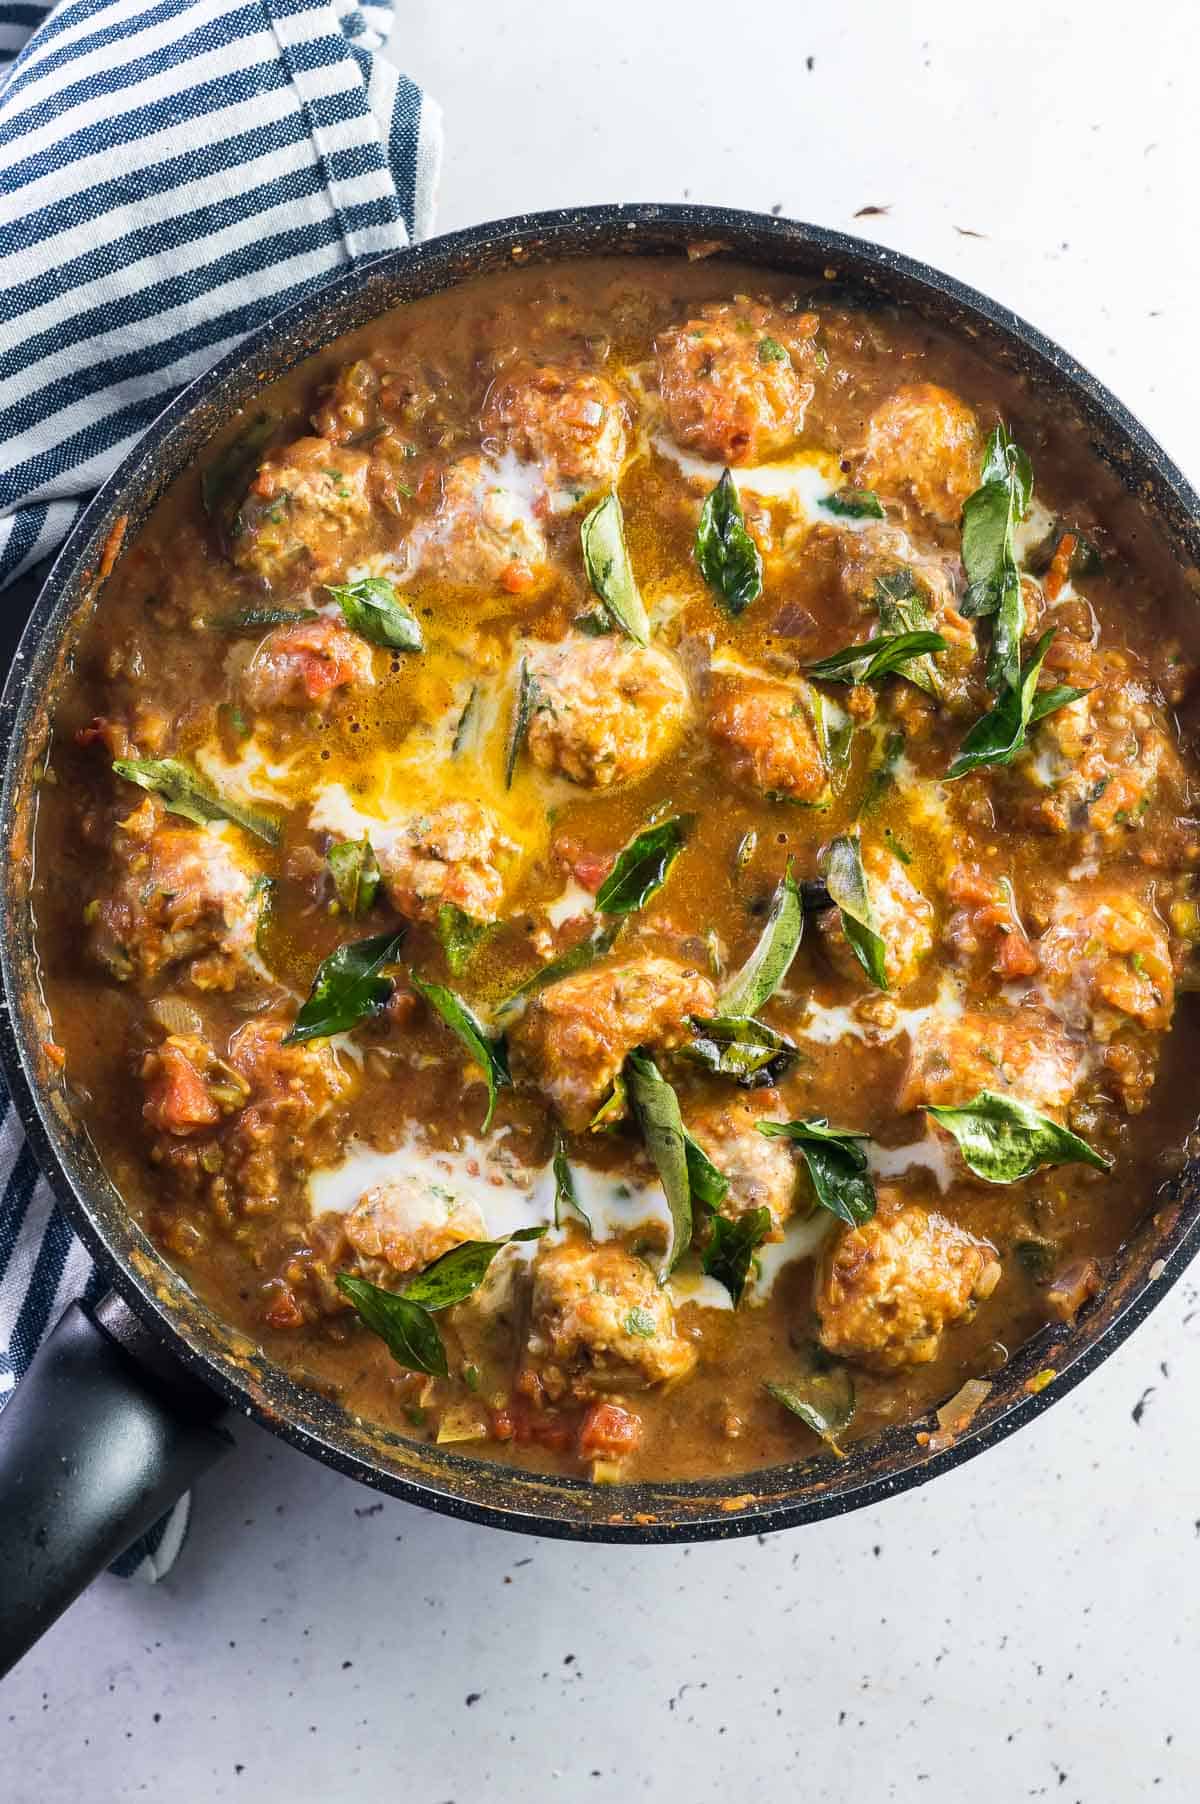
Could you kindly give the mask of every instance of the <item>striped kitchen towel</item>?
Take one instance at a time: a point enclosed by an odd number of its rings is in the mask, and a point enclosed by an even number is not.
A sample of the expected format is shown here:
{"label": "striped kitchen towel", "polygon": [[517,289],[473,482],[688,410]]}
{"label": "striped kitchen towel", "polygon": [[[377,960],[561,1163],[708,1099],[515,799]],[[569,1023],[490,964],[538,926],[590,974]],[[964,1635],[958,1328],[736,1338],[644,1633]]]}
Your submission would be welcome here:
{"label": "striped kitchen towel", "polygon": [[[379,53],[392,25],[389,0],[0,0],[0,589],[58,548],[88,499],[172,396],[256,326],[342,268],[404,246],[431,226],[440,153],[440,115],[428,98]],[[38,1175],[7,1096],[0,1094],[0,1409],[65,1303],[96,1288],[91,1266]],[[185,1502],[120,1565],[159,1578],[175,1556],[186,1522]]]}

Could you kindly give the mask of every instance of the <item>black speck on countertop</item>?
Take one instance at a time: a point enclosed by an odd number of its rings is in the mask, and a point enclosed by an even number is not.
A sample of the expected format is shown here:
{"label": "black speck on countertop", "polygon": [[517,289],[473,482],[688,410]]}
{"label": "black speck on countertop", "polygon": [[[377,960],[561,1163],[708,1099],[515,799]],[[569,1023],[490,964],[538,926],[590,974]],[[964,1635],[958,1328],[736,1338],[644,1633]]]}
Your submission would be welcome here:
{"label": "black speck on countertop", "polygon": [[1134,1424],[1140,1426],[1146,1411],[1150,1398],[1155,1394],[1156,1386],[1150,1386],[1142,1394],[1132,1409],[1131,1418]]}
{"label": "black speck on countertop", "polygon": [[377,1502],[367,1506],[354,1508],[354,1515],[361,1519],[375,1516],[382,1513],[384,1506],[382,1502]]}
{"label": "black speck on countertop", "polygon": [[469,1692],[465,1698],[465,1703],[468,1708],[474,1705],[481,1699],[483,1694],[479,1692]]}

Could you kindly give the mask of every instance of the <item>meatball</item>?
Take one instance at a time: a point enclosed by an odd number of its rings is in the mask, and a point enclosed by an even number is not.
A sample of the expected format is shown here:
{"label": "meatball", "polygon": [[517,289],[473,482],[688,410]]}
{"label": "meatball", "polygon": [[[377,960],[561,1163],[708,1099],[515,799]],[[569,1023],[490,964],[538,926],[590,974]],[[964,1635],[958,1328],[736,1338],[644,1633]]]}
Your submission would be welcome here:
{"label": "meatball", "polygon": [[[911,881],[901,861],[883,845],[874,844],[864,847],[862,856],[876,927],[885,945],[885,968],[889,990],[900,991],[910,984],[933,944],[933,907]],[[847,939],[837,910],[831,909],[820,914],[819,925],[828,957],[841,974],[856,981],[865,981],[864,972]]]}
{"label": "meatball", "polygon": [[1034,1006],[990,1013],[932,1014],[921,1023],[913,1036],[908,1067],[902,1085],[898,1106],[905,1112],[927,1105],[958,1106],[970,1101],[982,1089],[1011,1094],[1034,1109],[1059,1117],[1070,1102],[1082,1077],[1081,1050],[1048,1014]]}
{"label": "meatball", "polygon": [[477,454],[448,465],[442,473],[438,503],[432,518],[418,523],[407,543],[408,570],[461,587],[498,587],[516,595],[534,589],[547,575],[549,554],[543,530],[528,500],[503,485],[496,467]]}
{"label": "meatball", "polygon": [[497,920],[506,890],[502,867],[515,856],[519,848],[503,834],[490,811],[472,801],[454,801],[443,804],[379,840],[376,851],[382,879],[393,906],[409,919],[434,922],[442,905],[454,905],[476,923],[490,923]]}
{"label": "meatball", "polygon": [[708,695],[708,732],[732,781],[741,787],[773,798],[820,806],[828,797],[828,779],[813,716],[797,687],[763,676],[714,673],[710,679]]}
{"label": "meatball", "polygon": [[1128,1018],[1159,1033],[1170,1025],[1174,998],[1173,973],[1165,927],[1148,907],[1126,891],[1115,889],[1085,896],[1064,892],[1056,903],[1052,923],[1035,946],[1045,986],[1059,998],[1068,1019],[1104,1039],[1111,1037],[1114,1015]]}
{"label": "meatball", "polygon": [[242,676],[241,685],[244,702],[253,710],[325,708],[336,689],[355,684],[366,686],[374,683],[370,644],[330,619],[321,619],[275,628],[260,644]]}
{"label": "meatball", "polygon": [[111,893],[90,906],[90,947],[93,955],[120,981],[131,981],[146,989],[162,974],[176,967],[197,990],[229,990],[264,975],[254,950],[262,894],[257,872],[240,858],[230,842],[218,831],[166,825],[160,805],[149,800],[118,826],[114,852],[120,874]]}
{"label": "meatball", "polygon": [[800,432],[815,388],[807,373],[814,363],[814,340],[819,324],[816,314],[788,315],[745,298],[733,302],[704,305],[695,317],[661,335],[657,343],[659,388],[671,437],[681,446],[720,463],[735,466],[759,463],[789,448]]}
{"label": "meatball", "polygon": [[340,568],[371,515],[367,487],[370,459],[365,453],[309,436],[267,456],[256,474],[238,516],[232,547],[233,561],[272,588],[302,587],[331,578]]}
{"label": "meatball", "polygon": [[908,492],[921,511],[943,525],[955,524],[965,501],[979,485],[982,465],[982,442],[976,417],[960,398],[935,384],[923,383],[901,387],[878,406],[867,423],[866,447],[857,471],[859,483],[891,497]]}
{"label": "meatball", "polygon": [[412,1178],[405,1178],[368,1189],[347,1216],[344,1225],[345,1237],[363,1258],[384,1260],[393,1270],[403,1273],[422,1268],[463,1242],[487,1239],[486,1225],[477,1204],[472,1200],[459,1198],[446,1189]]}
{"label": "meatball", "polygon": [[991,1295],[1002,1273],[993,1246],[968,1234],[940,1215],[903,1201],[897,1193],[880,1190],[877,1216],[861,1226],[843,1229],[824,1249],[815,1272],[814,1300],[821,1344],[831,1354],[883,1373],[935,1359],[943,1331],[972,1314],[977,1303]]}
{"label": "meatball", "polygon": [[519,459],[538,465],[548,489],[574,488],[582,494],[601,486],[616,485],[627,450],[628,409],[618,389],[602,375],[563,367],[521,365],[503,372],[489,390],[481,420],[487,443],[513,451]]}
{"label": "meatball", "polygon": [[528,753],[535,764],[588,788],[607,788],[645,775],[678,740],[689,710],[689,692],[681,670],[669,655],[653,647],[639,647],[622,638],[571,636],[555,644],[532,643],[527,653],[528,665],[536,686],[536,699],[527,734]]}
{"label": "meatball", "polygon": [[647,956],[630,962],[587,969],[552,983],[532,998],[522,1019],[509,1036],[513,1077],[541,1090],[570,1130],[585,1129],[616,1079],[627,1054],[641,1045],[652,1050],[670,1050],[686,1040],[690,1015],[712,1016],[716,1007],[714,985],[702,973],[661,957]]}
{"label": "meatball", "polygon": [[648,1265],[613,1243],[594,1247],[578,1239],[540,1247],[534,1265],[531,1319],[525,1366],[552,1402],[567,1396],[583,1401],[603,1392],[650,1386],[686,1376],[696,1364],[696,1348],[677,1333],[672,1304]]}
{"label": "meatball", "polygon": [[782,1138],[769,1138],[757,1131],[758,1121],[781,1119],[749,1099],[739,1098],[689,1113],[686,1126],[691,1134],[730,1185],[719,1212],[732,1220],[765,1206],[773,1218],[770,1240],[782,1239],[782,1225],[796,1208],[797,1168],[788,1142]]}
{"label": "meatball", "polygon": [[248,1099],[231,1130],[225,1146],[225,1172],[243,1214],[273,1213],[286,1188],[298,1189],[309,1176],[311,1158],[304,1139],[310,1128],[353,1089],[358,1077],[352,1067],[344,1066],[330,1043],[324,1039],[285,1045],[283,1041],[293,1022],[275,1015],[250,1020],[232,1036],[226,1070],[244,1085]]}
{"label": "meatball", "polygon": [[1035,795],[1021,810],[1031,824],[1057,834],[1083,829],[1117,840],[1140,826],[1164,783],[1177,783],[1180,768],[1165,723],[1143,680],[1129,676],[1122,655],[1097,651],[1068,635],[1061,635],[1050,647],[1046,662],[1047,677],[1089,689],[1089,693],[1046,717],[1032,730],[1027,751],[1020,754],[1013,770],[1018,787]]}

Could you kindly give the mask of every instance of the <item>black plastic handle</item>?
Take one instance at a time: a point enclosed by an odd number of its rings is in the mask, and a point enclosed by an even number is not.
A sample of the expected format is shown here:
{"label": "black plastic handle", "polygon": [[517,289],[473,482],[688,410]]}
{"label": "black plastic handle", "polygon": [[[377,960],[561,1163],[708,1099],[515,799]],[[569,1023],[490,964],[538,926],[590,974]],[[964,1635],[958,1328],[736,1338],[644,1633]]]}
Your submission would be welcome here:
{"label": "black plastic handle", "polygon": [[94,1578],[165,1512],[193,1480],[233,1444],[216,1422],[225,1405],[176,1361],[118,1297],[109,1294],[90,1315],[73,1303],[46,1339],[0,1417],[0,1675],[8,1671]]}

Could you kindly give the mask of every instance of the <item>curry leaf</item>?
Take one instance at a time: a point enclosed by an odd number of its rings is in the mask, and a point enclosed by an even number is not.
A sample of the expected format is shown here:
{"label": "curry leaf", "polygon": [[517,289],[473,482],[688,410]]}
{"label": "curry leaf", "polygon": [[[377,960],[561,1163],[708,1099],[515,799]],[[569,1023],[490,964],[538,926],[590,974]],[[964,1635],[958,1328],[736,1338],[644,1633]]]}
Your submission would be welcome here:
{"label": "curry leaf", "polygon": [[844,1457],[837,1438],[849,1427],[855,1413],[856,1401],[853,1378],[847,1367],[832,1362],[824,1365],[814,1361],[809,1370],[797,1379],[787,1383],[767,1382],[764,1387],[773,1398],[801,1420],[840,1457]]}
{"label": "curry leaf", "polygon": [[862,858],[861,838],[856,834],[838,836],[831,842],[827,857],[825,879],[831,899],[839,909],[843,931],[856,958],[872,983],[881,990],[887,990],[886,945],[878,930]]}
{"label": "curry leaf", "polygon": [[475,683],[471,688],[456,725],[451,744],[451,757],[459,756],[467,742],[469,736],[475,732],[478,716],[479,685]]}
{"label": "curry leaf", "polygon": [[628,1105],[628,1086],[623,1072],[619,1072],[615,1077],[608,1093],[588,1125],[590,1132],[606,1132],[612,1130],[624,1120]]}
{"label": "curry leaf", "polygon": [[872,490],[846,486],[821,498],[819,506],[836,517],[881,519],[885,517],[884,510],[877,494]]}
{"label": "curry leaf", "polygon": [[748,960],[724,988],[719,999],[721,1018],[754,1016],[783,982],[801,941],[804,919],[804,908],[800,889],[793,875],[790,860],[777,890],[763,932]]}
{"label": "curry leaf", "polygon": [[873,1217],[876,1205],[875,1192],[862,1144],[870,1139],[867,1134],[831,1127],[824,1117],[786,1122],[758,1121],[758,1131],[768,1138],[785,1137],[797,1145],[805,1161],[817,1203],[849,1226],[859,1226]]}
{"label": "curry leaf", "polygon": [[1020,678],[1020,649],[1025,620],[1021,584],[1014,547],[1014,529],[1028,511],[1033,489],[1032,468],[1027,454],[1011,440],[1002,423],[988,437],[980,487],[965,501],[962,517],[962,557],[968,585],[960,610],[965,617],[994,616],[993,637],[987,672],[990,687],[1016,689]]}
{"label": "curry leaf", "polygon": [[448,1377],[448,1365],[444,1347],[436,1324],[427,1310],[403,1295],[389,1291],[366,1280],[341,1272],[336,1277],[337,1287],[353,1305],[361,1321],[384,1341],[396,1362],[407,1369],[442,1377]]}
{"label": "curry leaf", "polygon": [[348,627],[372,643],[391,649],[418,651],[423,648],[423,638],[419,622],[400,601],[392,584],[383,578],[368,577],[346,585],[327,585],[328,592],[338,604]]}
{"label": "curry leaf", "polygon": [[481,1130],[486,1133],[490,1129],[499,1089],[512,1086],[504,1037],[491,1037],[464,1001],[447,987],[423,980],[410,970],[409,975],[414,988],[424,998],[461,1042],[473,1059],[483,1069],[488,1095],[488,1104]]}
{"label": "curry leaf", "polygon": [[711,1219],[709,1236],[700,1255],[704,1272],[725,1286],[736,1306],[740,1303],[755,1252],[772,1230],[772,1217],[769,1209],[762,1207],[744,1213],[733,1220],[717,1214]]}
{"label": "curry leaf", "polygon": [[590,1236],[592,1227],[589,1218],[580,1206],[566,1152],[565,1142],[560,1132],[556,1137],[552,1168],[555,1185],[554,1214],[554,1224],[556,1228],[563,1226],[566,1219],[572,1214],[582,1220]]}
{"label": "curry leaf", "polygon": [[517,764],[527,736],[538,693],[538,686],[527,659],[522,656],[519,666],[512,716],[506,750],[504,774],[505,788],[510,790]]}
{"label": "curry leaf", "polygon": [[879,681],[891,675],[909,676],[909,666],[922,656],[947,650],[947,641],[937,632],[921,630],[874,636],[859,644],[849,646],[806,667],[809,675],[824,680],[854,684]]}
{"label": "curry leaf", "polygon": [[293,1044],[346,1031],[379,1012],[394,993],[394,980],[381,974],[387,966],[396,964],[404,935],[403,929],[343,944],[320,963],[309,994],[282,1044]]}
{"label": "curry leaf", "polygon": [[368,912],[376,900],[381,880],[380,869],[368,837],[364,832],[363,840],[343,843],[329,847],[326,858],[338,900],[344,910],[354,918],[360,918]]}
{"label": "curry leaf", "polygon": [[729,1181],[685,1127],[684,1132],[685,1153],[690,1188],[693,1199],[709,1209],[717,1210],[729,1191]]}
{"label": "curry leaf", "polygon": [[169,811],[200,825],[227,819],[271,845],[279,844],[280,826],[276,818],[248,808],[220,794],[199,772],[181,761],[169,758],[156,760],[114,760],[112,768],[121,777],[160,797]]}
{"label": "curry leaf", "polygon": [[[891,634],[936,630],[933,616],[909,569],[903,566],[875,579],[874,599],[883,632]],[[932,654],[913,658],[899,674],[936,700],[940,700],[944,692],[943,675]]]}
{"label": "curry leaf", "polygon": [[650,624],[632,569],[625,537],[622,508],[618,497],[613,490],[587,514],[581,525],[581,539],[585,569],[593,589],[617,626],[638,645],[647,646],[650,635]]}
{"label": "curry leaf", "polygon": [[694,548],[697,564],[705,581],[721,599],[727,612],[736,618],[762,593],[762,559],[757,545],[745,526],[743,512],[735,483],[728,467],[703,504],[697,529]]}
{"label": "curry leaf", "polygon": [[660,1282],[668,1277],[690,1242],[692,1230],[692,1202],[685,1134],[675,1091],[659,1072],[651,1057],[636,1051],[626,1058],[625,1070],[628,1093],[642,1137],[662,1183],[671,1221],[671,1237],[660,1272]]}
{"label": "curry leaf", "polygon": [[716,1075],[731,1078],[743,1088],[755,1088],[774,1085],[801,1056],[793,1043],[769,1026],[751,1017],[720,1016],[712,1018],[692,1018],[694,1036],[680,1051],[682,1056]]}
{"label": "curry leaf", "polygon": [[662,886],[696,818],[690,814],[671,817],[639,832],[622,850],[596,897],[596,905],[601,912],[612,915],[624,915],[640,909]]}
{"label": "curry leaf", "polygon": [[207,465],[201,475],[201,496],[206,513],[227,532],[231,529],[253,471],[269,441],[274,435],[278,422],[274,415],[263,411],[240,434],[227,443]]}
{"label": "curry leaf", "polygon": [[208,622],[211,627],[232,634],[253,632],[285,625],[300,625],[320,618],[317,610],[307,608],[259,607],[242,609],[229,614],[217,617]]}
{"label": "curry leaf", "polygon": [[587,938],[577,943],[525,979],[500,1005],[501,1012],[511,1009],[520,999],[584,968],[605,955],[613,946],[625,922],[622,917],[601,926],[597,926]]}
{"label": "curry leaf", "polygon": [[955,780],[980,767],[1009,764],[1024,745],[1029,725],[1084,695],[1086,691],[1062,685],[1039,693],[1037,686],[1040,672],[1055,631],[1051,627],[1038,641],[1032,658],[1022,669],[1017,687],[1004,690],[991,710],[972,726],[946,774],[947,780]]}
{"label": "curry leaf", "polygon": [[1074,1133],[1017,1099],[982,1090],[969,1102],[960,1106],[927,1106],[927,1112],[954,1137],[969,1169],[987,1183],[1004,1184],[1019,1181],[1040,1168],[1078,1162],[1107,1171],[1113,1162],[1100,1154]]}
{"label": "curry leaf", "polygon": [[451,1249],[428,1266],[408,1285],[402,1294],[407,1302],[418,1305],[431,1313],[455,1306],[473,1293],[484,1279],[496,1254],[509,1244],[540,1239],[548,1230],[545,1225],[521,1229],[495,1240],[465,1242]]}
{"label": "curry leaf", "polygon": [[436,926],[450,973],[458,977],[464,972],[480,941],[488,931],[487,924],[476,922],[455,904],[442,904],[437,912]]}

